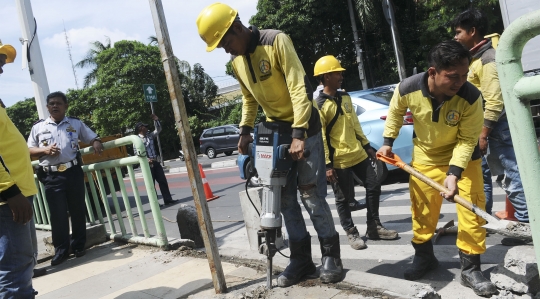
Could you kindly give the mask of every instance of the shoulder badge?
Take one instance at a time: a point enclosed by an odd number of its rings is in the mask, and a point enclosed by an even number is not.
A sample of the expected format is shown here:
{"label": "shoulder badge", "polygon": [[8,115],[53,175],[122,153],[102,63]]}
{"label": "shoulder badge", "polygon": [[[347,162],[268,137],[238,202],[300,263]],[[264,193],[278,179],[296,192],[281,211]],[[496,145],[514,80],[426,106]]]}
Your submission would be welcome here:
{"label": "shoulder badge", "polygon": [[78,117],[72,116],[66,116],[71,119],[75,119],[80,120]]}
{"label": "shoulder badge", "polygon": [[44,119],[41,119],[37,120],[37,121],[32,124],[35,125],[39,123],[44,121]]}

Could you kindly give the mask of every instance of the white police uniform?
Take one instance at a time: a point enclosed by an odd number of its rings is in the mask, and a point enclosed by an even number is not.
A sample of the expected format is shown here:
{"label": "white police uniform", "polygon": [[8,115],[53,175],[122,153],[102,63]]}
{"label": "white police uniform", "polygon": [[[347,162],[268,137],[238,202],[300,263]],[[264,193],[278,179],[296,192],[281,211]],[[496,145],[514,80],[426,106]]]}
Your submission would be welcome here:
{"label": "white police uniform", "polygon": [[97,134],[76,117],[65,117],[58,125],[50,118],[36,122],[32,128],[27,144],[29,148],[34,147],[46,147],[56,143],[58,148],[60,148],[60,154],[56,156],[51,156],[45,155],[39,158],[40,162],[39,164],[44,167],[53,166],[70,162],[76,164],[76,157],[78,150],[78,140],[89,143],[97,137]]}
{"label": "white police uniform", "polygon": [[[56,156],[44,155],[39,158],[41,166],[37,173],[38,178],[44,185],[46,198],[50,212],[53,244],[55,248],[55,256],[53,260],[62,260],[68,257],[70,245],[76,256],[83,255],[86,238],[86,215],[84,174],[81,165],[77,162],[78,142],[80,140],[86,143],[91,143],[98,135],[76,117],[66,117],[58,124],[50,118],[36,122],[33,126],[27,142],[29,148],[41,148],[56,144],[60,150],[60,154]],[[71,215],[71,227],[72,235],[71,240],[69,233],[70,229],[67,211]]]}

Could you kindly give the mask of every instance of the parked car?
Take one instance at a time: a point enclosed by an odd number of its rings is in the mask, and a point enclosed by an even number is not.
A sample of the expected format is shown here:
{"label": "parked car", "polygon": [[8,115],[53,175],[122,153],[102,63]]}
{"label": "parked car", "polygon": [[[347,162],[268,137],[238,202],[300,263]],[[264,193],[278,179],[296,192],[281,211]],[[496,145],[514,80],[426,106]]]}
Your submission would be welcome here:
{"label": "parked car", "polygon": [[240,131],[238,125],[225,125],[204,130],[199,139],[200,143],[200,152],[207,155],[211,159],[215,158],[217,154],[224,153],[228,156],[232,155],[233,151],[237,150],[238,146],[239,136]]}
{"label": "parked car", "polygon": [[[378,150],[383,144],[383,133],[390,102],[397,84],[389,85],[365,90],[349,92],[355,110],[360,122],[363,132],[370,142],[372,147]],[[404,116],[403,125],[397,138],[394,142],[392,150],[397,155],[406,163],[410,164],[412,160],[413,144],[413,131],[414,131],[412,114],[409,112]],[[397,170],[396,166],[387,165],[389,171]]]}

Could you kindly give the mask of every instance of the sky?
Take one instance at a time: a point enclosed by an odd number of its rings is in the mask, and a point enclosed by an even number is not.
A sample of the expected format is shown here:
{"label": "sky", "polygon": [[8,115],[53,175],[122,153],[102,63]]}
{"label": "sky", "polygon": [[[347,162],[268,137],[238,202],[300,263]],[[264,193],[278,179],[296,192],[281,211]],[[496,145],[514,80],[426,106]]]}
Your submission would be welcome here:
{"label": "sky", "polygon": [[[75,80],[67,48],[64,32],[64,25],[71,45],[71,53],[74,64],[83,59],[90,47],[90,43],[97,40],[105,44],[106,36],[110,38],[112,43],[122,40],[135,40],[148,44],[148,37],[156,35],[150,10],[149,0],[30,0],[34,16],[37,22],[39,41],[50,91],[65,91],[70,88],[76,88]],[[226,85],[231,82],[231,78],[225,75],[225,65],[230,56],[221,48],[209,53],[205,51],[206,44],[199,38],[195,21],[201,10],[217,0],[162,0],[171,42],[175,56],[182,60],[188,61],[192,66],[196,63],[200,63],[208,74],[213,77],[217,85]],[[12,44],[17,50],[16,62],[3,66],[4,74],[0,74],[0,97],[7,107],[17,102],[34,96],[28,69],[22,69],[20,38],[22,34],[16,0],[0,0],[0,40],[5,44]],[[222,1],[237,10],[244,24],[256,13],[257,0],[230,0]],[[88,73],[88,69],[75,68],[79,89],[83,84],[83,78]]]}

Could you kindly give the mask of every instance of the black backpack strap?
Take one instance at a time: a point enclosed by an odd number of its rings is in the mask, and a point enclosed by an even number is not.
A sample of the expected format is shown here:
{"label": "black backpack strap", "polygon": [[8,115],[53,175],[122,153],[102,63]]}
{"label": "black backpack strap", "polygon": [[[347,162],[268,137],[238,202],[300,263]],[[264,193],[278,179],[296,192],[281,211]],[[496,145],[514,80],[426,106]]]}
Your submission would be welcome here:
{"label": "black backpack strap", "polygon": [[324,102],[328,99],[333,99],[337,106],[336,113],[332,119],[326,127],[326,139],[327,145],[329,152],[329,159],[332,165],[335,152],[335,148],[331,146],[330,138],[330,134],[332,129],[336,122],[339,116],[344,114],[341,106],[342,100],[339,91],[334,98],[331,97],[321,92],[319,97],[316,99],[319,109],[323,106]]}

